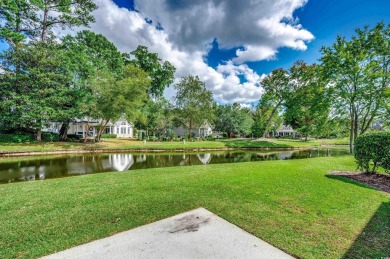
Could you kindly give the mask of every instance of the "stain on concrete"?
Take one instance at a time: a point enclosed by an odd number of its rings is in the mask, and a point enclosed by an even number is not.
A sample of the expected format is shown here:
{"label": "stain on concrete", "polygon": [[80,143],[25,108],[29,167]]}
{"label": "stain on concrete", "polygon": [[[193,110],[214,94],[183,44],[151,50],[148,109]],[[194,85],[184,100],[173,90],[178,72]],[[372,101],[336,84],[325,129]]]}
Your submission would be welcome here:
{"label": "stain on concrete", "polygon": [[195,232],[203,225],[208,224],[211,218],[209,217],[204,217],[194,214],[190,214],[177,219],[176,219],[173,227],[169,232],[169,233],[188,232]]}

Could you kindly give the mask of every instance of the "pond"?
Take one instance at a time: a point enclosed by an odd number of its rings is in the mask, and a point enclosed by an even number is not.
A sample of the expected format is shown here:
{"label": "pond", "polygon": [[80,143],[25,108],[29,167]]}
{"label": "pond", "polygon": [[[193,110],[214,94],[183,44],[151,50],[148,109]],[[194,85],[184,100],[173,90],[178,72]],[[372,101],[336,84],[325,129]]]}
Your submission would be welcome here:
{"label": "pond", "polygon": [[298,150],[270,151],[238,151],[191,153],[118,153],[96,154],[78,154],[72,155],[35,157],[13,158],[0,159],[0,183],[8,183],[24,181],[39,180],[88,174],[117,171],[120,172],[130,170],[153,168],[181,166],[199,165],[242,162],[274,160],[301,159],[316,157],[339,156],[348,154],[347,148],[314,148],[316,149]]}

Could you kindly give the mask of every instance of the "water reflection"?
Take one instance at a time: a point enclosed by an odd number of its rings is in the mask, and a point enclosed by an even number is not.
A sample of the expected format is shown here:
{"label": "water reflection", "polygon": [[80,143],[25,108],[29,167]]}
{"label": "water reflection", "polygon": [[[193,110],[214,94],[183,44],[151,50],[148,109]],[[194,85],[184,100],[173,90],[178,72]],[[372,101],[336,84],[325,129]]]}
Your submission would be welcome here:
{"label": "water reflection", "polygon": [[347,150],[338,148],[320,148],[322,149],[278,151],[269,152],[263,151],[242,151],[199,153],[187,153],[165,154],[161,153],[145,154],[127,154],[123,153],[117,154],[90,154],[66,156],[51,156],[36,158],[23,158],[17,161],[7,162],[0,162],[0,183],[23,181],[38,180],[95,173],[117,171],[123,171],[139,169],[193,165],[199,165],[242,162],[272,160],[300,159],[314,157],[338,156],[347,154]]}

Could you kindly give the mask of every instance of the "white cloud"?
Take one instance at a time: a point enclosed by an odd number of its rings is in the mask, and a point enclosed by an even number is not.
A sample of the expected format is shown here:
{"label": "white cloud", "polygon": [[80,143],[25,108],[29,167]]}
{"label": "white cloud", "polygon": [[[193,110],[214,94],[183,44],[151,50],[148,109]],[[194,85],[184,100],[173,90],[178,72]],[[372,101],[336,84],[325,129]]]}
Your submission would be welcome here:
{"label": "white cloud", "polygon": [[[206,87],[212,91],[216,100],[223,103],[233,102],[248,103],[259,100],[262,91],[259,85],[261,78],[258,74],[247,66],[245,62],[271,59],[275,57],[278,47],[288,47],[299,50],[305,50],[307,41],[313,40],[313,35],[296,24],[292,15],[293,11],[305,4],[307,0],[285,0],[265,1],[255,0],[247,1],[225,0],[184,0],[180,1],[168,0],[156,0],[152,1],[136,0],[135,5],[138,12],[120,8],[110,0],[94,0],[99,7],[94,13],[96,22],[91,26],[91,30],[102,34],[115,44],[123,52],[129,52],[133,50],[139,45],[145,45],[153,52],[157,52],[161,58],[172,63],[177,69],[175,76],[179,78],[190,74],[197,75],[206,83]],[[220,48],[244,47],[236,52],[237,57],[220,65],[215,69],[207,65],[204,60],[210,48],[210,43],[217,38]],[[165,93],[168,97],[173,95],[173,89],[169,88]],[[156,30],[157,23],[161,24],[163,30]],[[152,19],[153,23],[149,25],[144,18]],[[244,77],[246,82],[240,83],[240,77]]]}
{"label": "white cloud", "polygon": [[135,0],[135,6],[142,14],[156,23],[160,23],[168,35],[169,40],[179,49],[190,50],[203,50],[204,46],[216,38],[221,48],[244,47],[245,50],[238,52],[239,57],[235,60],[236,64],[248,61],[265,60],[273,57],[279,47],[289,47],[300,50],[306,49],[305,42],[312,40],[313,35],[302,27],[293,16],[293,11],[305,5],[308,0],[275,0],[271,1],[255,0],[246,1],[228,0],[190,0],[186,1],[168,0],[157,0],[153,1]]}

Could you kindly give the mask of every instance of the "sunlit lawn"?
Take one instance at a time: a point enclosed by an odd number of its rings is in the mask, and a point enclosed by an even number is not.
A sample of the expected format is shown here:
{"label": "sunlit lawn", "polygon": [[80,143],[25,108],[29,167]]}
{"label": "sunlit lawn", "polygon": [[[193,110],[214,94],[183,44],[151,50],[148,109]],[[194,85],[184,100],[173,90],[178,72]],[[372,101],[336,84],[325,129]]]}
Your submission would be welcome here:
{"label": "sunlit lawn", "polygon": [[107,149],[130,149],[134,150],[145,149],[164,150],[187,149],[210,149],[233,148],[281,148],[304,147],[332,144],[348,144],[347,140],[343,139],[317,140],[311,140],[306,142],[301,140],[273,139],[261,139],[257,140],[253,139],[227,139],[211,141],[186,141],[185,143],[181,141],[171,141],[162,142],[154,141],[148,141],[145,145],[143,141],[126,139],[104,139],[104,141],[99,143],[58,142],[48,143],[22,143],[18,144],[12,143],[0,143],[0,152],[16,152],[29,151],[46,152],[60,150],[84,150]]}
{"label": "sunlit lawn", "polygon": [[204,207],[220,216],[292,255],[304,258],[377,258],[389,256],[389,195],[341,177],[327,175],[328,170],[352,170],[356,168],[352,156],[256,162],[139,170],[124,172],[106,173],[40,181],[16,183],[0,185],[1,200],[0,205],[0,258],[37,257],[107,236],[199,207]]}

